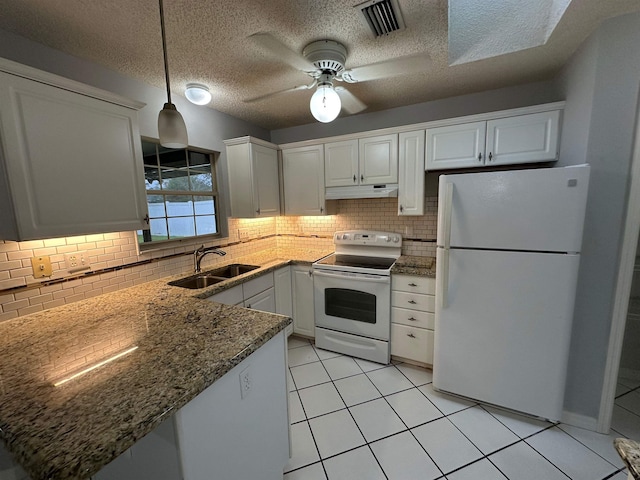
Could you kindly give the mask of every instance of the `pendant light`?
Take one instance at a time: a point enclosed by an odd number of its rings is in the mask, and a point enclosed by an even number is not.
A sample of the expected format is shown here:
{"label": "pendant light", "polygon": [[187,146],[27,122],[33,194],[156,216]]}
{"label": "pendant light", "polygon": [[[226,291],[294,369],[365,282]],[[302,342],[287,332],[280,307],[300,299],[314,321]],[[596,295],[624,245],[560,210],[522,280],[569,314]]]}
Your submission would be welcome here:
{"label": "pendant light", "polygon": [[339,96],[334,89],[331,76],[327,74],[323,74],[321,78],[316,91],[312,96],[310,102],[310,110],[315,119],[323,123],[328,123],[333,121],[339,114],[341,110],[341,101]]}
{"label": "pendant light", "polygon": [[158,131],[160,144],[165,147],[170,148],[186,148],[188,144],[188,137],[185,123],[182,116],[171,101],[170,83],[169,76],[166,45],[164,15],[163,0],[159,0],[161,26],[163,49],[164,64],[166,83],[168,101],[160,112],[158,118]]}

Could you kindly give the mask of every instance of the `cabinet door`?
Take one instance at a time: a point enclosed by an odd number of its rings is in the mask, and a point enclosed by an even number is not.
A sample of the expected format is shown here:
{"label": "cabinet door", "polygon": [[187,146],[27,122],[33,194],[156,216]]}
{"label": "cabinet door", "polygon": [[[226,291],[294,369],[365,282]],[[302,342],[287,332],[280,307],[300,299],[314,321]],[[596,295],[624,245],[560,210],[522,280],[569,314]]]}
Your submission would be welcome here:
{"label": "cabinet door", "polygon": [[128,108],[50,85],[0,72],[0,126],[2,131],[3,169],[11,192],[15,218],[12,226],[3,221],[0,230],[4,239],[24,240],[146,228],[145,218],[147,213],[141,144],[136,110]]}
{"label": "cabinet door", "polygon": [[293,318],[292,291],[291,267],[287,266],[274,271],[275,295],[276,313],[288,316]]}
{"label": "cabinet door", "polygon": [[294,148],[282,151],[283,158],[284,198],[286,215],[321,215],[325,213],[324,182],[324,153],[322,144],[313,146]]}
{"label": "cabinet door", "polygon": [[349,140],[340,142],[328,143],[324,145],[325,173],[325,187],[350,186],[359,184],[358,155],[358,140]]}
{"label": "cabinet door", "polygon": [[486,121],[432,128],[426,130],[426,171],[484,166],[484,159],[486,128]]}
{"label": "cabinet door", "polygon": [[360,184],[377,184],[398,183],[398,134],[392,134],[361,139],[359,141],[359,160]]}
{"label": "cabinet door", "polygon": [[272,287],[265,291],[253,296],[254,297],[249,298],[244,301],[244,307],[265,312],[276,313],[275,296],[274,288]]}
{"label": "cabinet door", "polygon": [[399,172],[398,205],[398,215],[423,215],[425,199],[424,191],[425,177],[425,131],[421,130],[414,132],[407,132],[399,134]]}
{"label": "cabinet door", "polygon": [[257,195],[257,206],[256,213],[258,217],[271,217],[279,215],[280,211],[279,184],[278,161],[276,150],[259,145],[251,144],[253,164],[253,178],[254,190]]}
{"label": "cabinet door", "polygon": [[391,324],[391,354],[397,356],[426,364],[433,364],[434,333],[433,330],[406,326],[407,325]]}
{"label": "cabinet door", "polygon": [[302,267],[292,266],[293,292],[293,315],[294,333],[300,334],[309,337],[313,337],[315,325],[314,316],[314,304],[313,279],[310,267]]}
{"label": "cabinet door", "polygon": [[550,161],[555,160],[557,156],[560,111],[554,111],[538,113],[487,121],[486,165],[500,165]]}

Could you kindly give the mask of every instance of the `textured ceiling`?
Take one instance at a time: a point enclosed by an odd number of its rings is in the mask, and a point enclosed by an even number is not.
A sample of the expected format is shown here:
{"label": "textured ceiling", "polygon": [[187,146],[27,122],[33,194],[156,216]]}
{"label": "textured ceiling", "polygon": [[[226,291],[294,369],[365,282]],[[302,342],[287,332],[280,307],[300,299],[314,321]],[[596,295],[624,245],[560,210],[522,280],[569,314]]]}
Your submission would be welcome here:
{"label": "textured ceiling", "polygon": [[[311,91],[299,91],[249,104],[243,100],[310,82],[308,76],[279,61],[247,37],[258,32],[268,32],[293,50],[301,52],[304,46],[315,40],[329,38],[340,41],[348,49],[347,68],[358,66],[424,52],[432,58],[427,72],[347,85],[348,89],[368,105],[367,112],[550,78],[567,60],[589,34],[606,18],[640,10],[640,0],[572,0],[546,44],[476,61],[449,66],[448,29],[448,2],[444,0],[398,0],[407,29],[376,39],[363,22],[355,6],[363,0],[165,0],[168,54],[173,93],[182,95],[187,82],[199,82],[210,86],[213,98],[209,106],[271,130],[314,122],[308,107]],[[0,0],[0,28],[78,57],[86,59],[164,89],[161,37],[157,0]],[[526,23],[526,18],[512,18],[519,13],[512,8],[504,10],[504,24]],[[480,31],[471,18],[466,33]],[[479,5],[486,4],[495,0],[475,0]],[[494,17],[496,28],[500,28],[501,19]],[[520,0],[529,5],[532,0]]]}

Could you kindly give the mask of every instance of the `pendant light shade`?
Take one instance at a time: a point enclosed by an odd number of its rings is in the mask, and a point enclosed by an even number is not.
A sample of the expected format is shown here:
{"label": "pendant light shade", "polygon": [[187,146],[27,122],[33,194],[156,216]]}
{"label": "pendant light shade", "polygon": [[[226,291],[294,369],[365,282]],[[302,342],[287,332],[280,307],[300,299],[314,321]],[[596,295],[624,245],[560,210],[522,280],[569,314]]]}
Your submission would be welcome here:
{"label": "pendant light shade", "polygon": [[310,110],[315,119],[323,123],[328,123],[334,120],[339,115],[341,108],[341,101],[339,96],[336,92],[331,84],[323,83],[318,86],[316,91],[312,96],[310,102]]}
{"label": "pendant light shade", "polygon": [[163,0],[159,0],[160,17],[163,48],[163,55],[167,94],[167,102],[159,113],[158,122],[158,132],[160,144],[167,148],[186,148],[188,144],[188,137],[185,123],[182,116],[171,101],[170,81],[168,67],[165,30],[164,17]]}
{"label": "pendant light shade", "polygon": [[183,117],[172,103],[165,103],[163,108],[160,112],[158,118],[158,129],[160,144],[167,148],[186,148],[188,144],[188,137],[185,123]]}

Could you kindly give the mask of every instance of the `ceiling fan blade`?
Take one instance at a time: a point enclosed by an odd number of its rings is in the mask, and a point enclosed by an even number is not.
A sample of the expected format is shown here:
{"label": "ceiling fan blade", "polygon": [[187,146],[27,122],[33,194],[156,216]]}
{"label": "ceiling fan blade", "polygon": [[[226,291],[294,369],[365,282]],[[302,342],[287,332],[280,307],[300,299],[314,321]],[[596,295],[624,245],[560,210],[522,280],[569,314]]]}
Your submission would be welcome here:
{"label": "ceiling fan blade", "polygon": [[318,69],[313,64],[300,54],[292,50],[279,40],[267,33],[256,33],[249,37],[266,50],[270,52],[283,62],[295,68],[304,72],[314,72]]}
{"label": "ceiling fan blade", "polygon": [[363,66],[343,71],[341,76],[344,81],[351,83],[373,80],[395,76],[423,72],[427,71],[430,61],[429,55],[424,54],[418,54],[393,59],[373,64]]}
{"label": "ceiling fan blade", "polygon": [[343,110],[350,114],[355,114],[364,110],[368,107],[359,99],[348,90],[343,87],[339,86],[334,88],[338,94],[341,100]]}
{"label": "ceiling fan blade", "polygon": [[291,88],[269,93],[256,97],[244,100],[245,103],[257,102],[271,97],[277,96],[291,92],[302,90],[307,90],[316,86],[316,81],[308,85],[302,85]]}

